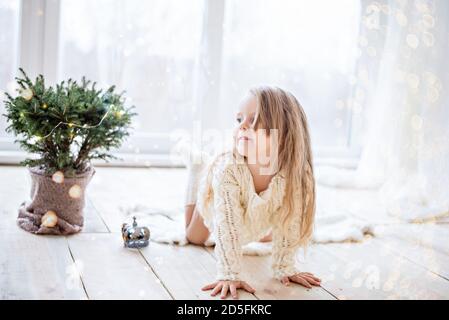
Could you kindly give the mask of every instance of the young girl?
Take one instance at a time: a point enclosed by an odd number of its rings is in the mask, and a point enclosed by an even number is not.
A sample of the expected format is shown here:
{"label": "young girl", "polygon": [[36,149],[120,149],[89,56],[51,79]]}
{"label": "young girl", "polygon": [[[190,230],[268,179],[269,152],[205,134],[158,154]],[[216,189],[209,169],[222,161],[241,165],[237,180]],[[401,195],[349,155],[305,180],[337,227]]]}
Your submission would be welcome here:
{"label": "young girl", "polygon": [[186,220],[186,237],[191,244],[203,245],[213,231],[215,238],[215,252],[217,259],[217,281],[204,287],[203,290],[212,290],[212,297],[221,292],[221,298],[226,298],[229,292],[235,300],[238,296],[237,289],[243,289],[252,293],[256,291],[240,277],[241,265],[242,245],[252,241],[273,241],[272,263],[273,275],[285,285],[295,282],[309,288],[320,285],[320,280],[311,273],[301,272],[295,268],[296,250],[301,246],[306,246],[312,232],[315,210],[315,183],[313,173],[310,139],[305,113],[295,97],[290,93],[278,88],[268,87],[260,87],[251,90],[242,102],[236,117],[236,124],[233,150],[219,155],[208,165],[195,164],[190,167],[189,184],[187,191]]}

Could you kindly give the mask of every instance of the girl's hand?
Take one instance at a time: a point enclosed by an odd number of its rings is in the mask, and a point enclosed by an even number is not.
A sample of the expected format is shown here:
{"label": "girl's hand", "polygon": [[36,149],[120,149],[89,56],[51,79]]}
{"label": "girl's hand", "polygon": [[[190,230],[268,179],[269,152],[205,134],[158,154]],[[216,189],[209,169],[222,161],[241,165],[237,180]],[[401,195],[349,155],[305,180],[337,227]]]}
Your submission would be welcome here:
{"label": "girl's hand", "polygon": [[211,296],[216,296],[221,290],[221,299],[225,299],[229,292],[234,299],[238,299],[237,289],[242,289],[250,293],[254,293],[256,289],[254,289],[245,282],[243,281],[217,281],[202,288],[203,291],[209,290],[213,289]]}
{"label": "girl's hand", "polygon": [[289,286],[291,281],[299,284],[307,288],[312,288],[312,286],[320,286],[322,280],[316,277],[311,273],[307,272],[301,272],[292,276],[281,278],[281,282],[287,286]]}

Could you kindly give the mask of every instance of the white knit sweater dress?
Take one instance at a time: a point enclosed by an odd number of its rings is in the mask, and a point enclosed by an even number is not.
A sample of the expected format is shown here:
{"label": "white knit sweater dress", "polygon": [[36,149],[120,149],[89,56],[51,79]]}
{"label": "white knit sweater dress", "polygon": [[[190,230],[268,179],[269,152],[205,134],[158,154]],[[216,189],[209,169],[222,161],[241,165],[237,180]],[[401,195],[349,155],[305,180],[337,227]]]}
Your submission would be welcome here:
{"label": "white knit sweater dress", "polygon": [[285,179],[282,172],[278,172],[272,179],[267,189],[259,194],[256,193],[251,173],[243,157],[239,155],[235,155],[231,152],[227,152],[216,157],[206,165],[202,165],[195,170],[191,170],[186,203],[196,203],[199,212],[203,218],[204,222],[215,238],[215,253],[217,260],[217,275],[216,280],[241,280],[241,269],[242,245],[258,240],[264,236],[271,230],[273,238],[272,245],[272,266],[273,276],[278,279],[300,272],[295,268],[296,252],[299,246],[292,246],[293,241],[299,237],[299,217],[293,219],[287,234],[283,234],[278,215],[284,204],[282,202],[285,189]]}

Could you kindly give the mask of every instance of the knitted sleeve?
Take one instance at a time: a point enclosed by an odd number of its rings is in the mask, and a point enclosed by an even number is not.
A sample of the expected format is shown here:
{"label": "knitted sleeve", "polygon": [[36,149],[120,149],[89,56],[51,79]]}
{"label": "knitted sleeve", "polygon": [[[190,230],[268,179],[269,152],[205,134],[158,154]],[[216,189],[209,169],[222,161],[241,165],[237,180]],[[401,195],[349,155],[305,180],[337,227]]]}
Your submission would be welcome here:
{"label": "knitted sleeve", "polygon": [[273,240],[272,259],[272,267],[273,275],[276,279],[280,279],[286,276],[292,276],[300,271],[295,267],[296,259],[296,253],[300,245],[294,245],[295,240],[299,237],[300,228],[299,215],[295,215],[288,227],[287,231],[283,233],[282,227],[280,223],[274,225],[272,233]]}
{"label": "knitted sleeve", "polygon": [[217,275],[216,280],[241,280],[240,277],[242,254],[242,250],[239,236],[241,233],[242,220],[244,211],[240,201],[240,185],[232,166],[228,166],[219,174],[215,176],[214,189],[214,229],[216,245],[215,246],[215,253],[217,260]]}

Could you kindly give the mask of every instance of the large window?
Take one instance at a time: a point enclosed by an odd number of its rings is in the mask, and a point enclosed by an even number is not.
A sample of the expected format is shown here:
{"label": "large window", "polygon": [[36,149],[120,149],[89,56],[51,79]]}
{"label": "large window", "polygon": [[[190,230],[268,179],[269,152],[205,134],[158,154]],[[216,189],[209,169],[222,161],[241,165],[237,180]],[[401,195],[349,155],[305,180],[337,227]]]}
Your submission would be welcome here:
{"label": "large window", "polygon": [[129,102],[135,105],[139,115],[135,125],[136,131],[131,149],[143,152],[168,152],[169,134],[175,129],[190,129],[194,118],[195,63],[200,46],[203,11],[203,1],[153,0],[116,0],[112,1],[98,0],[63,0],[60,4],[60,38],[59,79],[71,77],[77,79],[84,75],[92,79],[96,79],[103,87],[114,83],[120,89],[126,89]]}
{"label": "large window", "polygon": [[[102,88],[114,84],[121,90],[126,90],[129,103],[135,105],[138,116],[134,124],[135,132],[119,152],[135,154],[167,154],[173,145],[172,133],[181,129],[187,132],[193,132],[197,123],[204,129],[216,127],[224,131],[234,124],[233,115],[240,99],[251,86],[264,84],[275,85],[288,89],[296,95],[306,111],[311,125],[312,141],[318,156],[354,151],[351,136],[353,111],[350,104],[354,82],[353,75],[359,51],[357,47],[361,12],[360,0],[244,0],[94,0],[0,0],[0,28],[9,31],[0,33],[0,93],[11,88],[18,65],[24,66],[33,76],[39,73],[45,74],[50,84],[68,78],[79,79],[83,76],[96,81]],[[0,123],[1,150],[18,150],[4,132],[5,122],[2,116]]]}
{"label": "large window", "polygon": [[[0,114],[4,114],[4,108],[3,101],[5,92],[9,92],[11,94],[15,94],[15,88],[13,80],[17,68],[18,56],[19,22],[20,4],[20,0],[0,0],[0,31],[0,60]],[[0,148],[3,150],[9,150],[13,147],[12,142],[12,138],[7,136],[5,132],[5,129],[7,125],[4,117],[0,115]]]}

